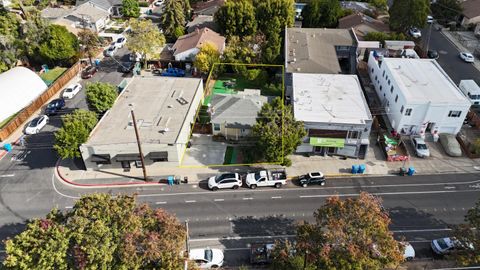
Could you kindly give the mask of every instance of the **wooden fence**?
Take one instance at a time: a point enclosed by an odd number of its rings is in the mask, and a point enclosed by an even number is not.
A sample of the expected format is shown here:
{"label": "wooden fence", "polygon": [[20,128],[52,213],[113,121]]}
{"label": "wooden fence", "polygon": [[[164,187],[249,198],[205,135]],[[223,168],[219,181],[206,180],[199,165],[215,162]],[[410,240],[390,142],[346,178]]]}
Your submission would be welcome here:
{"label": "wooden fence", "polygon": [[39,109],[53,96],[57,93],[80,71],[81,67],[80,61],[75,64],[61,75],[52,85],[33,101],[27,106],[23,109],[13,118],[6,124],[0,129],[0,141],[3,141],[18,128],[22,126],[29,117],[31,116]]}

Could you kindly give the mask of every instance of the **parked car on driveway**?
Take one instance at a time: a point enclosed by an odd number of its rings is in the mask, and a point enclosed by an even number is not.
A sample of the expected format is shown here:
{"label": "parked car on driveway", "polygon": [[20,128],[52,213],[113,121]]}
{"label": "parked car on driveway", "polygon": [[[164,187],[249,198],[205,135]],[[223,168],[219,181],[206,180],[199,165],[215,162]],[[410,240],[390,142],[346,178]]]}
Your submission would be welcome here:
{"label": "parked car on driveway", "polygon": [[88,66],[82,71],[81,76],[82,79],[88,79],[92,77],[97,71],[97,67],[93,66]]}
{"label": "parked car on driveway", "polygon": [[126,43],[126,39],[127,41],[126,37],[122,36],[118,38],[115,43],[115,47],[118,48],[122,48]]}
{"label": "parked car on driveway", "polygon": [[159,7],[163,5],[164,4],[164,0],[159,0],[155,2],[154,5],[154,6]]}
{"label": "parked car on driveway", "polygon": [[118,48],[114,45],[111,45],[111,46],[107,48],[104,52],[104,55],[107,56],[111,57],[116,53],[117,49]]}
{"label": "parked car on driveway", "polygon": [[194,261],[200,269],[209,269],[218,268],[222,266],[223,265],[224,255],[222,251],[223,250],[217,249],[205,248],[201,248],[199,249],[191,249],[189,253],[189,259]]}
{"label": "parked car on driveway", "polygon": [[48,103],[46,107],[45,112],[46,115],[53,115],[57,113],[65,106],[65,100],[61,98],[57,99],[55,99]]}
{"label": "parked car on driveway", "polygon": [[238,173],[225,173],[214,176],[213,176],[208,179],[208,188],[211,190],[215,191],[219,189],[229,189],[227,188],[238,189],[241,185],[242,187],[242,181]]}
{"label": "parked car on driveway", "polygon": [[73,84],[68,86],[64,91],[62,96],[66,99],[71,99],[76,95],[77,95],[80,90],[82,89],[82,85],[78,83],[77,84]]}
{"label": "parked car on driveway", "polygon": [[135,66],[135,63],[133,62],[123,62],[119,65],[118,70],[123,73],[128,73],[132,71]]}
{"label": "parked car on driveway", "polygon": [[411,27],[413,28],[410,28],[408,32],[410,36],[412,36],[414,38],[421,38],[422,35],[420,30],[417,28],[415,27]]}
{"label": "parked car on driveway", "polygon": [[321,186],[325,185],[326,181],[324,176],[322,172],[312,172],[307,174],[299,176],[299,184],[304,187],[306,187],[309,185],[321,185]]}
{"label": "parked car on driveway", "polygon": [[39,133],[40,130],[47,124],[49,119],[47,115],[40,115],[32,120],[26,128],[25,131],[25,133],[30,135]]}
{"label": "parked car on driveway", "polygon": [[441,238],[432,240],[431,243],[431,247],[434,253],[438,254],[439,255],[444,255],[449,253],[453,250],[458,249],[468,249],[473,250],[474,246],[470,243],[463,243],[458,240],[458,239],[451,237],[444,237],[446,238]]}
{"label": "parked car on driveway", "polygon": [[413,145],[415,150],[415,154],[419,157],[424,158],[424,157],[428,157],[430,156],[430,152],[425,142],[422,138],[418,137],[413,137],[412,140]]}
{"label": "parked car on driveway", "polygon": [[462,156],[462,150],[460,145],[456,138],[453,134],[449,134],[441,133],[439,136],[440,143],[441,143],[446,153],[451,156],[456,157]]}
{"label": "parked car on driveway", "polygon": [[464,61],[468,63],[474,63],[474,57],[471,53],[467,52],[461,52],[459,55],[460,58]]}

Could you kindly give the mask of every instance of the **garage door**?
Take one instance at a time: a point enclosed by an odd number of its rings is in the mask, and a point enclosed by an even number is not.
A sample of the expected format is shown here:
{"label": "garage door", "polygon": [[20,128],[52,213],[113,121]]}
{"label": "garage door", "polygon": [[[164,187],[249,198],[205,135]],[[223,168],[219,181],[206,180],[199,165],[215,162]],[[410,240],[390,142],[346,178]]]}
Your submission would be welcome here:
{"label": "garage door", "polygon": [[442,127],[439,129],[439,133],[444,133],[455,134],[456,128],[457,127]]}

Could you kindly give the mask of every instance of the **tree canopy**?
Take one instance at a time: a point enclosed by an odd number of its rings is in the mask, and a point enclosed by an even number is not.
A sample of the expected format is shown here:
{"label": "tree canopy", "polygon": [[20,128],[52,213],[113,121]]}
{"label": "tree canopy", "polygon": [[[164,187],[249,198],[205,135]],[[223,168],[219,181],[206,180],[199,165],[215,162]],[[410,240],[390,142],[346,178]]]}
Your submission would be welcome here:
{"label": "tree canopy", "polygon": [[[389,229],[390,220],[386,212],[382,210],[379,198],[366,193],[361,193],[359,197],[342,200],[337,196],[330,197],[314,214],[315,222],[298,225],[295,250],[297,251],[296,255],[306,256],[307,265],[313,269],[383,269],[387,267],[396,268],[403,260],[403,247],[393,238],[393,234]],[[292,256],[291,252],[285,251],[284,245],[280,245],[274,253],[276,258],[281,262]]]}
{"label": "tree canopy", "polygon": [[128,36],[126,45],[128,49],[134,52],[137,52],[141,54],[145,64],[146,64],[148,58],[159,56],[162,49],[165,43],[165,38],[156,25],[151,22],[153,21],[142,19],[130,19],[129,23],[131,30]]}
{"label": "tree canopy", "polygon": [[426,23],[427,17],[429,13],[430,9],[430,4],[429,0],[394,0],[393,4],[389,10],[390,18],[390,27],[394,30],[404,32],[411,27],[417,27],[422,28]]}
{"label": "tree canopy", "polygon": [[336,27],[338,23],[339,18],[342,13],[342,9],[339,0],[311,0],[305,7],[302,12],[303,21],[302,24],[303,27],[311,28],[320,27]]}
{"label": "tree canopy", "polygon": [[96,33],[88,29],[84,29],[78,33],[78,36],[80,41],[80,45],[81,45],[83,49],[84,55],[88,57],[90,61],[90,64],[92,64],[92,59],[97,51],[101,44],[101,43]]}
{"label": "tree canopy", "polygon": [[[176,39],[184,34],[184,27],[187,21],[187,16],[186,12],[187,6],[187,2],[184,0],[165,0],[163,13],[161,15],[161,20],[163,29],[166,35],[172,39]],[[189,3],[188,6],[189,9]]]}
{"label": "tree canopy", "polygon": [[195,56],[194,66],[199,69],[202,73],[208,73],[211,69],[213,67],[214,63],[219,63],[220,61],[220,54],[216,45],[212,43],[208,42],[201,46],[199,53]]}
{"label": "tree canopy", "polygon": [[140,9],[138,0],[123,0],[122,3],[122,12],[123,16],[131,18],[138,18],[140,15]]}
{"label": "tree canopy", "polygon": [[257,27],[257,23],[255,9],[253,5],[251,0],[240,0],[236,1],[226,1],[226,3],[218,9],[214,16],[214,18],[219,27],[221,34],[225,35],[228,38],[232,36],[237,36],[242,37],[252,35],[256,33]]}
{"label": "tree canopy", "polygon": [[55,132],[55,141],[54,148],[62,159],[80,157],[81,155],[79,149],[80,145],[86,142],[91,131],[94,128],[98,121],[96,113],[87,110],[79,109],[73,112],[62,117],[63,126]]}
{"label": "tree canopy", "polygon": [[287,106],[282,103],[282,99],[276,98],[270,103],[264,104],[261,110],[258,114],[256,123],[253,127],[253,134],[258,137],[257,146],[258,152],[264,154],[263,158],[269,162],[281,162],[288,167],[292,162],[288,159],[288,155],[292,154],[301,143],[306,134],[303,122],[294,120],[292,109],[290,105]]}
{"label": "tree canopy", "polygon": [[43,61],[49,64],[56,65],[69,65],[73,63],[78,59],[79,43],[77,37],[66,29],[66,27],[52,24],[48,26],[49,34],[48,38],[44,39],[40,44],[39,49],[39,55]]}
{"label": "tree canopy", "polygon": [[114,85],[107,83],[95,82],[97,83],[91,83],[87,84],[86,90],[86,94],[87,102],[90,108],[98,114],[102,114],[108,110],[112,107],[118,95],[117,89]]}
{"label": "tree canopy", "polygon": [[438,0],[431,4],[431,9],[433,17],[439,22],[443,24],[444,24],[448,23],[452,21],[456,21],[457,17],[460,16],[463,10],[458,0]]}
{"label": "tree canopy", "polygon": [[453,258],[462,266],[476,265],[480,264],[480,233],[478,229],[480,228],[480,200],[478,200],[473,208],[468,211],[465,217],[465,224],[458,225],[454,229],[454,234],[458,242],[461,246],[460,248],[455,250],[453,254]]}
{"label": "tree canopy", "polygon": [[83,197],[76,202],[72,210],[64,213],[55,209],[45,218],[32,220],[23,232],[6,241],[6,258],[3,265],[8,269],[111,269],[183,269],[183,250],[186,231],[176,218],[160,208],[154,210],[144,204],[137,206],[135,197],[123,195],[112,197],[107,194],[90,194]]}

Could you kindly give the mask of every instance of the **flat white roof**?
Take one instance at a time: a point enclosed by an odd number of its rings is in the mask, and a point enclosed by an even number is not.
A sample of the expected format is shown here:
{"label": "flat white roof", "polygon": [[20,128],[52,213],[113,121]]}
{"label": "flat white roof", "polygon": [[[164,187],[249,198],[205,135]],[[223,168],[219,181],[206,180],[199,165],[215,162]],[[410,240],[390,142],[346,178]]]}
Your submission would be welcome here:
{"label": "flat white roof", "polygon": [[201,91],[204,89],[199,89],[201,84],[201,79],[191,78],[181,78],[154,76],[145,75],[141,77],[134,77],[127,87],[120,95],[111,109],[102,119],[92,133],[86,144],[89,145],[103,145],[129,143],[135,143],[136,139],[129,104],[133,104],[137,125],[142,143],[148,143],[171,144],[176,143],[187,114],[191,110],[196,110],[198,104],[191,104],[197,91]]}
{"label": "flat white roof", "polygon": [[415,104],[428,102],[435,103],[462,104],[470,103],[468,101],[455,84],[435,60],[431,59],[415,59],[393,58],[383,58],[383,64],[387,65],[395,80],[401,89],[408,103]]}
{"label": "flat white roof", "polygon": [[357,75],[327,74],[293,73],[293,98],[294,116],[296,120],[307,122],[336,123],[345,124],[364,124],[366,120],[371,120],[372,118],[358,79]]}

